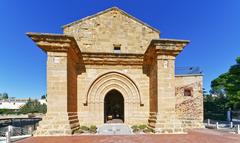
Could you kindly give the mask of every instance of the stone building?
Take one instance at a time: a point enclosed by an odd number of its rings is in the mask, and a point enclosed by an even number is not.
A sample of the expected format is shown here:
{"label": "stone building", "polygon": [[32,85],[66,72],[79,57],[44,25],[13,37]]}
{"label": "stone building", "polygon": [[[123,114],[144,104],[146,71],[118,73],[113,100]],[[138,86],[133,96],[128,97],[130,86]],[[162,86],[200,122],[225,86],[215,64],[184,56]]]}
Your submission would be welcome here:
{"label": "stone building", "polygon": [[48,111],[46,115],[36,131],[35,135],[65,135],[70,134],[81,125],[100,125],[115,119],[119,119],[123,122],[129,125],[142,124],[146,124],[154,128],[158,133],[180,133],[184,132],[188,129],[202,127],[203,113],[202,78],[202,73],[175,74],[175,61],[176,57],[184,48],[190,42],[186,40],[164,39],[160,38],[160,31],[148,25],[128,14],[119,8],[114,7],[63,26],[63,34],[31,33],[26,33],[36,44],[40,48],[47,54],[47,81]]}

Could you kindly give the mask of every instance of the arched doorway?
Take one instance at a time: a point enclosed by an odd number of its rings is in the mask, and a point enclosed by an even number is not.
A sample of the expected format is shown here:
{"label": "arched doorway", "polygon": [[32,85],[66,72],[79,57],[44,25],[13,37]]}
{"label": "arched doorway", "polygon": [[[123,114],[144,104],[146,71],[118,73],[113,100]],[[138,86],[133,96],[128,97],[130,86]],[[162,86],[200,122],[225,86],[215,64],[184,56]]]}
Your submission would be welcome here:
{"label": "arched doorway", "polygon": [[115,90],[110,90],[106,95],[104,99],[104,123],[110,123],[115,121],[120,122],[124,122],[124,99],[122,95],[119,91]]}

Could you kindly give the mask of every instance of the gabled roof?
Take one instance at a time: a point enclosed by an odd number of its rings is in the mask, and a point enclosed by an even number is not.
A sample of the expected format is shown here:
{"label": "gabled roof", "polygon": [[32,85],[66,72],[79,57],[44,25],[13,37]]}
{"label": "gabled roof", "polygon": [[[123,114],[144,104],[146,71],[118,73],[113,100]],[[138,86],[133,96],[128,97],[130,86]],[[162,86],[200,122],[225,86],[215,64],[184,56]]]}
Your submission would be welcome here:
{"label": "gabled roof", "polygon": [[141,24],[146,26],[154,31],[158,33],[160,33],[160,31],[154,28],[138,19],[134,17],[126,12],[122,10],[117,7],[112,7],[110,8],[105,10],[97,13],[93,15],[89,16],[86,17],[81,19],[65,25],[61,27],[65,28],[68,27],[69,27],[73,25],[77,24],[81,22],[95,17],[103,14],[113,10],[117,10],[118,11],[124,15],[132,19]]}

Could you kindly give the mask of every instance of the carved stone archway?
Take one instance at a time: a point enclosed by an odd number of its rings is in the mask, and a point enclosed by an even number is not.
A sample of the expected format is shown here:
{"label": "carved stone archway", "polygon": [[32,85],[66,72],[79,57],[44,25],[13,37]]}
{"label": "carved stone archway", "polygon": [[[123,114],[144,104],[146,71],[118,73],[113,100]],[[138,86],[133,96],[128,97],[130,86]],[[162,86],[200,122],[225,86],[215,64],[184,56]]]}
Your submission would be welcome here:
{"label": "carved stone archway", "polygon": [[131,79],[127,76],[121,73],[117,72],[109,72],[100,76],[95,80],[93,82],[90,86],[86,96],[86,101],[85,106],[89,106],[89,110],[91,110],[96,117],[100,124],[104,123],[103,119],[104,119],[103,115],[104,109],[104,99],[107,93],[112,90],[116,90],[120,92],[122,95],[124,99],[124,103],[125,109],[129,109],[125,111],[125,123],[129,123],[132,122],[128,119],[131,119],[132,114],[129,113],[130,110],[133,114],[139,107],[143,105],[141,99],[140,93],[138,88],[132,79]]}

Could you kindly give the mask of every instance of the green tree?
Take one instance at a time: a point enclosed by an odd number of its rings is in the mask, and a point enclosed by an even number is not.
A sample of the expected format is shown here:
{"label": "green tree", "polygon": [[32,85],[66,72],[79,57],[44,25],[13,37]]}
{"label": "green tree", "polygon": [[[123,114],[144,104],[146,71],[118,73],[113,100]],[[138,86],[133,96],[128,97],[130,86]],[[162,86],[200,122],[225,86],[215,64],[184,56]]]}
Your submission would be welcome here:
{"label": "green tree", "polygon": [[42,95],[41,98],[42,99],[46,99],[46,95]]}
{"label": "green tree", "polygon": [[46,104],[42,104],[36,100],[33,100],[29,99],[27,103],[23,106],[20,108],[19,113],[23,114],[32,113],[45,113],[47,112],[47,108]]}
{"label": "green tree", "polygon": [[225,96],[227,102],[226,103],[226,108],[230,107],[234,109],[240,109],[240,58],[239,56],[236,60],[236,64],[230,67],[229,71],[221,75],[217,78],[212,81],[211,84],[211,93],[216,95],[219,96]]}
{"label": "green tree", "polygon": [[2,99],[8,99],[8,94],[6,93],[2,93]]}

